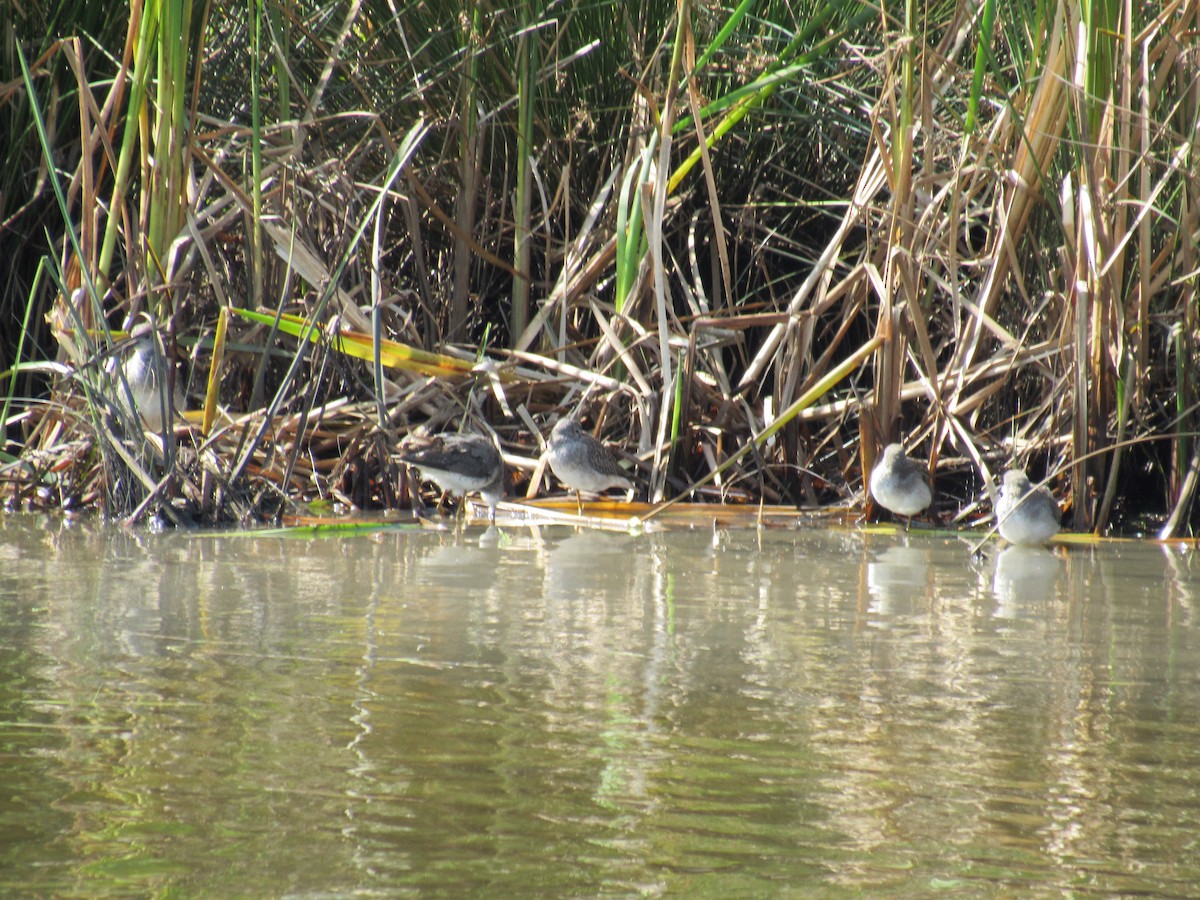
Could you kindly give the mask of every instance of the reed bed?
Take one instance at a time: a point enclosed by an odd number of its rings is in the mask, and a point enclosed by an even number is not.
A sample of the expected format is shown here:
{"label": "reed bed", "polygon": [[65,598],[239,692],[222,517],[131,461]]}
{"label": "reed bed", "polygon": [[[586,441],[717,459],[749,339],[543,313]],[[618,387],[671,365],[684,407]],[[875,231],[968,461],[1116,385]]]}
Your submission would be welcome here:
{"label": "reed bed", "polygon": [[[0,240],[14,264],[0,299],[8,321],[0,491],[11,508],[97,508],[114,517],[185,523],[266,522],[287,511],[395,508],[412,500],[393,448],[412,429],[469,429],[496,436],[520,498],[547,493],[541,443],[556,418],[575,409],[635,466],[651,509],[672,500],[854,508],[878,447],[898,437],[931,462],[939,521],[969,521],[987,513],[999,470],[1017,464],[1049,482],[1075,531],[1192,532],[1200,461],[1196,432],[1200,57],[1194,37],[1200,0],[1153,5],[959,3],[885,10],[856,3],[608,4],[255,4],[226,8],[166,0],[132,5],[128,19],[96,30],[47,34],[28,16],[9,34],[1,108],[10,124]],[[122,333],[146,319],[159,328],[190,407],[186,422],[152,433],[121,407]]]}

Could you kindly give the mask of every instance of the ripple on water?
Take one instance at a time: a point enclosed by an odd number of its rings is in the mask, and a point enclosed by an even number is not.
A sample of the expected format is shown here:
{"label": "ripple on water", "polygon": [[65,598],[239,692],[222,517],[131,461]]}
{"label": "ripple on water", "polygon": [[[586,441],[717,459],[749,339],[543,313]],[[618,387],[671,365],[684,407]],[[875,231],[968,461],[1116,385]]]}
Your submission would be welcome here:
{"label": "ripple on water", "polygon": [[998,549],[973,562],[957,540],[833,531],[622,536],[517,528],[488,543],[470,528],[463,534],[387,534],[373,540],[293,541],[164,535],[148,539],[77,531],[9,537],[0,604],[0,888],[52,895],[187,892],[223,894],[842,896],[1185,894],[1198,882],[1194,835],[1200,832],[1200,636],[1190,614],[1198,589],[1187,557],[1136,547],[1010,556]]}

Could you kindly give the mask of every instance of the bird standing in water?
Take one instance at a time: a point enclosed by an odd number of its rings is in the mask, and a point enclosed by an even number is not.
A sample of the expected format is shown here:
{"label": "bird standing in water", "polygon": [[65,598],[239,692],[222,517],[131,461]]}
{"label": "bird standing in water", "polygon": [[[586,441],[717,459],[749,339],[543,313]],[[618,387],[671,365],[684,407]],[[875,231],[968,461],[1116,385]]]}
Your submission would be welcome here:
{"label": "bird standing in water", "polygon": [[925,510],[930,504],[932,497],[925,469],[906,455],[901,444],[893,443],[886,447],[871,472],[869,480],[870,493],[877,503],[894,514],[904,516],[906,520],[906,531],[911,521],[911,517]]}
{"label": "bird standing in water", "polygon": [[435,482],[444,492],[461,494],[464,500],[468,492],[479,492],[489,509],[489,521],[494,524],[497,506],[503,494],[503,460],[492,441],[485,437],[473,434],[443,434],[425,438],[411,438],[400,448],[399,459],[406,464],[418,469],[424,479]]}
{"label": "bird standing in water", "polygon": [[1061,512],[1051,492],[1045,487],[1034,488],[1024,470],[1014,469],[1004,473],[1000,496],[995,508],[998,531],[1003,538],[1013,544],[1030,546],[1044,544],[1060,530]]}

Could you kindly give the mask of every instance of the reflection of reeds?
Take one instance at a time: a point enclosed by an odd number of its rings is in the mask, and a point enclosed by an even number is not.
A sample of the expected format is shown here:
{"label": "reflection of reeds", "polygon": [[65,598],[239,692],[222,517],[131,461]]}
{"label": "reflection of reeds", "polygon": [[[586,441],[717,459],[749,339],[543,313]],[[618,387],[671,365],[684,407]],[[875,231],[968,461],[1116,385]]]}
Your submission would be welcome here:
{"label": "reflection of reeds", "polygon": [[[26,364],[8,380],[9,449],[26,462],[5,471],[10,496],[29,500],[55,471],[48,503],[88,497],[124,513],[157,505],[181,521],[253,518],[301,499],[396,504],[392,443],[413,425],[491,424],[519,472],[517,489],[535,493],[540,432],[581,401],[604,436],[638,455],[652,501],[692,496],[698,484],[769,502],[834,503],[858,491],[877,446],[900,436],[928,453],[944,496],[977,497],[1011,461],[1048,473],[1078,530],[1157,512],[1185,531],[1196,479],[1196,196],[1196,2],[1141,9],[1041,6],[963,5],[931,23],[910,3],[898,22],[852,3],[818,4],[794,21],[786,5],[738,6],[723,20],[688,4],[651,9],[580,5],[544,14],[540,5],[420,4],[399,17],[369,2],[324,19],[293,6],[218,8],[201,22],[188,2],[164,0],[130,23],[110,71],[92,45],[67,39],[32,59],[23,90],[41,121],[43,182],[57,189],[58,248],[45,251],[56,284],[10,279],[3,302],[13,318],[47,309],[69,378],[47,387],[48,401],[11,402],[46,371]],[[156,453],[105,418],[106,400],[87,374],[112,352],[108,332],[144,310],[164,326],[168,349],[187,347],[202,421]],[[77,135],[64,180],[55,166],[66,125]],[[69,86],[75,115],[66,117],[59,82]]]}

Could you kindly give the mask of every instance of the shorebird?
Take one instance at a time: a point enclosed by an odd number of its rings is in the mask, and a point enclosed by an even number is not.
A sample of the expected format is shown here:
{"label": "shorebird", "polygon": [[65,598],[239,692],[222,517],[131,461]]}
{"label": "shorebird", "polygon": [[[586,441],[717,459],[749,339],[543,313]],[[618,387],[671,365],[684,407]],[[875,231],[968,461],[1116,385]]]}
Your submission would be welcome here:
{"label": "shorebird", "polygon": [[181,385],[176,378],[169,404],[165,389],[168,378],[168,362],[153,328],[147,322],[140,322],[131,329],[132,349],[122,365],[122,378],[116,378],[117,403],[129,415],[138,414],[146,430],[161,432],[166,418],[182,410],[185,400]]}
{"label": "shorebird", "polygon": [[582,430],[577,420],[569,415],[560,419],[553,428],[548,444],[547,454],[550,467],[557,478],[576,493],[578,511],[582,515],[581,492],[599,494],[611,488],[633,489],[634,484],[609,450],[595,438]]}
{"label": "shorebird", "polygon": [[1025,472],[1019,469],[1012,469],[1004,473],[1000,495],[995,511],[1000,535],[1012,544],[1023,545],[1037,545],[1044,544],[1059,531],[1061,515],[1058,505],[1050,491],[1044,487],[1034,488]]}
{"label": "shorebird", "polygon": [[877,503],[894,514],[904,516],[906,520],[906,530],[911,521],[911,517],[921,512],[929,506],[932,498],[924,467],[909,459],[899,443],[892,443],[885,448],[870,474],[869,483],[870,492]]}
{"label": "shorebird", "polygon": [[489,509],[489,521],[495,523],[496,508],[503,494],[503,462],[500,454],[490,439],[476,434],[443,434],[425,438],[410,438],[401,448],[399,460],[420,470],[422,478],[435,482],[444,492],[461,494],[464,500],[468,492],[479,492]]}

